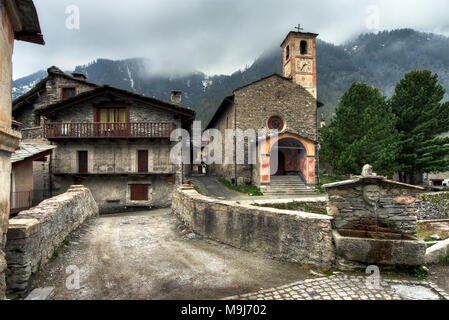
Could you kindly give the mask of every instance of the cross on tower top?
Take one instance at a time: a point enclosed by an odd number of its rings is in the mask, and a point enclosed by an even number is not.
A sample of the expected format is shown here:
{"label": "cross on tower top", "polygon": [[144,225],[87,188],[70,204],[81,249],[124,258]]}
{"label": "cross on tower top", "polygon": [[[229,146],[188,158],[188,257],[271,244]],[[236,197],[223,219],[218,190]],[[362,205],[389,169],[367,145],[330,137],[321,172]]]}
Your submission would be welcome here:
{"label": "cross on tower top", "polygon": [[301,28],[301,26],[299,23],[297,27],[294,28],[298,30],[297,32],[300,32],[305,29]]}

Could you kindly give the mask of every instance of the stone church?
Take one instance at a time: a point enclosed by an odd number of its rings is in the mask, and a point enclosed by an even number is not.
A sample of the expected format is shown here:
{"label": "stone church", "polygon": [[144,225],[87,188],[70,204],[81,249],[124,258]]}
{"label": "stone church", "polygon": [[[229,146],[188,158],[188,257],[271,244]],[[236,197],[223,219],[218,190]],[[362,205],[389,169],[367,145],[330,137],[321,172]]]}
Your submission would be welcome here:
{"label": "stone church", "polygon": [[[223,164],[212,164],[207,168],[210,175],[219,176],[239,184],[251,184],[259,186],[266,192],[281,193],[303,193],[312,190],[317,182],[318,162],[318,155],[317,148],[318,144],[317,111],[318,106],[317,95],[316,39],[319,34],[291,31],[281,45],[283,52],[283,75],[274,74],[234,90],[232,95],[225,98],[205,129],[218,129],[224,138],[225,129],[253,129],[257,131],[261,129],[269,130],[278,130],[279,134],[277,138],[267,138],[263,145],[257,146],[262,150],[256,164]],[[273,169],[273,153],[277,153],[277,168]],[[248,159],[248,149],[245,147],[245,159]]]}

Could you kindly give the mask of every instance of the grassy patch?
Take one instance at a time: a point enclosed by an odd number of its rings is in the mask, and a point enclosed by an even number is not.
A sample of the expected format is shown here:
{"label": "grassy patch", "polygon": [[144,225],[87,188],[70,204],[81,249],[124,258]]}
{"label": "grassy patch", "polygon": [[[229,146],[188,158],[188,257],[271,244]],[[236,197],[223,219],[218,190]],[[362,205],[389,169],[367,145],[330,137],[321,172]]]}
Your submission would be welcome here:
{"label": "grassy patch", "polygon": [[423,239],[426,242],[436,241],[432,239],[429,237],[432,235],[437,235],[443,240],[445,240],[449,238],[449,231],[445,231],[436,229],[431,226],[430,224],[426,223],[422,224],[418,224],[418,235],[419,239]]}
{"label": "grassy patch", "polygon": [[53,254],[51,258],[49,259],[52,261],[54,260],[59,256],[60,252],[60,248],[56,248],[58,249],[55,249]]}
{"label": "grassy patch", "polygon": [[63,244],[67,246],[71,245],[70,244],[70,242],[68,238],[66,238],[63,240]]}
{"label": "grassy patch", "polygon": [[246,185],[242,185],[234,186],[227,180],[223,178],[218,178],[217,180],[228,188],[228,189],[253,196],[263,196],[263,194],[257,186]]}
{"label": "grassy patch", "polygon": [[325,184],[333,183],[338,181],[337,179],[331,176],[323,174],[320,174],[319,177],[320,182],[316,187],[316,191],[320,193],[325,193],[324,189],[321,187]]}
{"label": "grassy patch", "polygon": [[256,204],[256,206],[274,208],[284,210],[301,211],[323,215],[327,215],[326,202],[306,202],[292,201],[294,202],[285,203],[263,204]]}
{"label": "grassy patch", "polygon": [[193,187],[195,191],[201,194],[201,190],[200,190],[199,186],[195,185]]}

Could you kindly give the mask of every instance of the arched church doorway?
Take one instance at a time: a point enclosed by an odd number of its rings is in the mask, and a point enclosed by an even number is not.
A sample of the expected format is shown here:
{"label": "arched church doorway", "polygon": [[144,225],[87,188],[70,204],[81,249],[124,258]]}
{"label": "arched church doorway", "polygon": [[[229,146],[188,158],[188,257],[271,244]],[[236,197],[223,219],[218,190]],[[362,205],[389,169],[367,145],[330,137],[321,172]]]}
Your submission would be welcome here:
{"label": "arched church doorway", "polygon": [[305,181],[306,161],[305,163],[306,149],[300,141],[292,137],[288,137],[279,140],[271,147],[271,159],[270,163],[271,169],[270,171],[272,176],[299,176]]}

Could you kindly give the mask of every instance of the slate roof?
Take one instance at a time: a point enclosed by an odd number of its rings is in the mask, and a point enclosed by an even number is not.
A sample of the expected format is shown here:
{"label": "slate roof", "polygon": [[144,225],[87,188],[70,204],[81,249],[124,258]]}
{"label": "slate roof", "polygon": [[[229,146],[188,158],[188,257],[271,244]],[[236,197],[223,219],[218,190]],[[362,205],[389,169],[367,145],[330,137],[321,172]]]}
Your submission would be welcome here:
{"label": "slate roof", "polygon": [[102,85],[92,90],[81,93],[71,98],[57,102],[57,103],[39,108],[34,112],[43,115],[47,115],[53,113],[62,109],[93,98],[108,93],[127,98],[134,99],[157,108],[163,109],[182,114],[183,116],[194,117],[195,111],[190,108],[170,103],[154,98],[149,97],[125,90],[106,85]]}
{"label": "slate roof", "polygon": [[14,163],[22,161],[50,150],[52,150],[57,148],[57,146],[45,144],[23,143],[21,143],[18,150],[15,151],[11,156],[11,163]]}
{"label": "slate roof", "polygon": [[30,90],[13,101],[13,112],[20,108],[23,102],[30,102],[27,100],[31,98],[35,95],[38,94],[46,89],[46,83],[53,77],[58,76],[74,81],[87,85],[94,87],[99,87],[95,83],[84,80],[79,79],[65,73],[57,67],[53,66],[47,69],[48,76],[44,78],[40,81]]}

